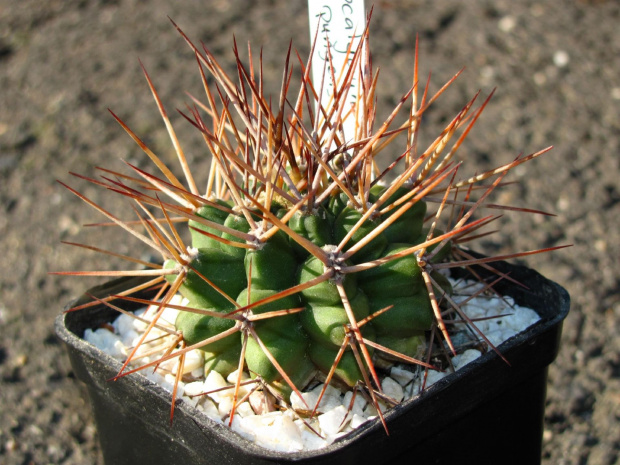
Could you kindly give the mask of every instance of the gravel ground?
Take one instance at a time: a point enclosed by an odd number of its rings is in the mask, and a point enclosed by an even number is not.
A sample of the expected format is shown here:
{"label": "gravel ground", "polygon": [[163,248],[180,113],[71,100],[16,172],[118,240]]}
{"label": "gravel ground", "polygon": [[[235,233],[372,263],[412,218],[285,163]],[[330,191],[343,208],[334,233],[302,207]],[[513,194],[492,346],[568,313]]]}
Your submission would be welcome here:
{"label": "gravel ground", "polygon": [[[91,243],[128,253],[133,246],[96,229],[80,232],[81,224],[102,219],[54,181],[68,181],[107,208],[119,210],[113,199],[69,176],[68,170],[94,176],[98,165],[121,169],[121,158],[145,165],[138,149],[106,111],[110,107],[164,157],[172,157],[166,134],[141,72],[138,59],[142,60],[153,78],[194,166],[205,169],[199,136],[173,110],[189,101],[184,91],[201,92],[194,57],[167,20],[170,15],[192,38],[204,41],[228,69],[232,69],[231,39],[264,47],[264,72],[271,78],[267,89],[276,96],[284,54],[291,38],[303,57],[307,55],[309,38],[304,2],[286,2],[198,1],[80,0],[0,0],[0,203],[0,253],[4,258],[0,279],[0,462],[7,464],[53,463],[66,464],[102,463],[97,447],[97,434],[80,385],[73,377],[66,355],[53,334],[53,320],[67,301],[97,281],[49,276],[46,271],[115,267],[86,251],[61,245],[61,240]],[[479,88],[485,93],[498,89],[461,155],[474,158],[479,171],[553,144],[555,150],[512,174],[520,183],[503,192],[500,201],[558,213],[553,219],[511,214],[502,224],[506,234],[480,244],[480,250],[495,253],[574,243],[573,247],[526,262],[568,289],[574,302],[565,324],[561,354],[550,369],[543,464],[603,465],[620,463],[620,301],[618,272],[620,201],[620,27],[620,4],[615,1],[532,1],[484,0],[459,1],[385,0],[376,5],[371,30],[375,66],[381,67],[382,89],[378,99],[385,109],[394,104],[410,84],[415,33],[421,36],[420,54],[425,74],[432,69],[434,90],[465,65],[465,72],[429,115],[427,139]]]}

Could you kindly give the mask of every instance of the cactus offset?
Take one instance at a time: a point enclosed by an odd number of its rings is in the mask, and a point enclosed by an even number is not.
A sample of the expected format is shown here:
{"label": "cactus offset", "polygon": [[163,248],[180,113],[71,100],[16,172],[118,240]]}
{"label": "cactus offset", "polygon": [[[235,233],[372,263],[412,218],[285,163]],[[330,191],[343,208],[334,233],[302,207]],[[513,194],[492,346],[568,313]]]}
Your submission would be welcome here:
{"label": "cactus offset", "polygon": [[[116,119],[154,162],[164,176],[155,176],[130,165],[136,177],[123,175],[91,181],[136,201],[140,228],[118,219],[74,190],[70,190],[161,254],[164,264],[148,263],[149,270],[119,272],[115,275],[151,276],[146,284],[105,300],[124,298],[147,286],[160,286],[160,310],[142,338],[143,342],[172,296],[179,292],[187,299],[176,321],[177,336],[166,355],[138,369],[159,364],[197,348],[205,352],[206,369],[228,374],[242,367],[284,397],[303,388],[320,371],[331,381],[363,386],[377,406],[376,392],[382,391],[376,368],[397,361],[431,367],[424,362],[429,332],[433,332],[454,349],[444,314],[463,315],[451,298],[452,287],[440,270],[493,261],[475,259],[457,246],[472,238],[497,217],[472,218],[480,208],[502,208],[484,202],[510,169],[545,152],[548,148],[472,178],[458,180],[454,155],[489,100],[476,109],[474,96],[425,151],[418,152],[418,134],[424,110],[449,86],[450,82],[429,99],[425,91],[419,100],[417,50],[415,55],[414,84],[379,128],[375,130],[375,93],[377,81],[372,74],[367,30],[363,38],[365,45],[350,55],[350,71],[332,77],[336,91],[330,104],[315,111],[313,107],[320,84],[311,82],[306,64],[298,94],[289,100],[290,69],[287,55],[279,104],[272,107],[262,92],[262,77],[242,64],[235,49],[240,83],[234,84],[207,49],[200,50],[179,30],[198,58],[208,103],[200,103],[183,116],[201,133],[213,161],[205,193],[198,190],[179,143],[149,76],[144,72],[170,134],[186,177],[187,188],[124,123]],[[387,145],[402,141],[402,155],[381,173],[375,161]],[[359,73],[360,90],[352,110],[345,103],[354,73]],[[342,130],[344,119],[356,119],[354,139],[347,142]],[[185,220],[192,243],[187,247],[176,227]],[[209,72],[218,84],[219,105],[208,85],[205,71]],[[127,366],[137,352],[135,348],[119,375],[130,373]],[[412,109],[397,123],[401,111],[409,101]],[[97,272],[67,272],[58,274],[104,275]],[[172,201],[160,200],[161,193]],[[539,251],[511,255],[516,257]]]}

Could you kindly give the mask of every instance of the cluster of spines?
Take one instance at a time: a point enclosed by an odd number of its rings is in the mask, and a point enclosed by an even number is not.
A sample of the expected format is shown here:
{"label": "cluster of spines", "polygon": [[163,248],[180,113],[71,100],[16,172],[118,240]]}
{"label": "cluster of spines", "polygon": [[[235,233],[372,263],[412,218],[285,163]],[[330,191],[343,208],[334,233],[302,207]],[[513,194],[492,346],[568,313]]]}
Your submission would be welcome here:
{"label": "cluster of spines", "polygon": [[[179,30],[196,55],[207,98],[206,105],[192,97],[195,105],[181,114],[200,131],[213,160],[205,194],[201,195],[167,114],[149,76],[145,74],[178,156],[188,187],[114,114],[115,118],[157,166],[163,177],[155,176],[129,164],[138,177],[104,170],[103,180],[80,177],[134,200],[138,221],[122,221],[73,189],[69,189],[118,225],[160,253],[165,264],[152,263],[89,246],[93,250],[125,259],[148,269],[111,272],[67,272],[59,274],[152,277],[146,283],[92,304],[120,298],[141,301],[130,295],[149,287],[160,287],[156,304],[160,308],[139,342],[144,342],[167,305],[182,310],[170,348],[159,360],[129,371],[128,367],[137,350],[136,346],[121,369],[120,376],[179,357],[181,366],[186,352],[200,347],[211,355],[212,367],[252,369],[261,382],[276,384],[280,390],[294,390],[317,365],[326,373],[328,383],[335,375],[349,384],[362,383],[375,404],[381,387],[375,368],[376,355],[429,367],[429,363],[415,358],[422,331],[430,330],[455,352],[445,320],[447,312],[465,317],[450,296],[450,286],[438,270],[473,265],[489,267],[491,261],[537,253],[547,249],[485,259],[475,259],[457,245],[482,235],[479,230],[498,217],[471,218],[479,208],[526,210],[490,204],[485,201],[511,168],[547,152],[548,148],[471,178],[456,181],[455,154],[490,99],[474,111],[475,95],[422,154],[418,152],[419,127],[424,111],[445,91],[458,74],[428,99],[428,84],[419,100],[417,44],[413,84],[378,130],[374,130],[376,75],[372,75],[367,29],[363,36],[364,47],[349,51],[351,66],[339,74],[329,76],[336,91],[330,104],[313,109],[320,87],[309,78],[310,63],[300,62],[303,82],[293,104],[287,98],[292,75],[287,54],[279,105],[274,109],[263,94],[262,65],[256,80],[250,48],[250,69],[244,68],[235,45],[239,85],[227,76],[207,48],[199,49]],[[406,138],[403,154],[380,173],[374,160],[389,143]],[[346,99],[354,73],[358,73],[361,88],[354,108],[346,109]],[[302,358],[283,354],[281,339],[305,344]],[[193,245],[187,248],[175,224],[189,221]],[[355,118],[354,140],[346,141],[342,125],[345,118]],[[179,290],[191,301],[189,306],[172,306],[169,301]],[[216,80],[221,106],[217,105],[204,70]],[[412,100],[411,110],[401,125],[394,123],[406,102]],[[401,173],[391,183],[383,185],[386,177],[400,168]],[[415,299],[423,310],[412,314],[410,306]],[[425,216],[427,203],[437,203],[436,210]],[[421,321],[399,322],[405,313]],[[494,177],[494,182],[485,186],[481,182]],[[210,127],[204,120],[203,113],[211,119]],[[174,202],[161,200],[160,192]],[[452,252],[452,261],[441,261]]]}

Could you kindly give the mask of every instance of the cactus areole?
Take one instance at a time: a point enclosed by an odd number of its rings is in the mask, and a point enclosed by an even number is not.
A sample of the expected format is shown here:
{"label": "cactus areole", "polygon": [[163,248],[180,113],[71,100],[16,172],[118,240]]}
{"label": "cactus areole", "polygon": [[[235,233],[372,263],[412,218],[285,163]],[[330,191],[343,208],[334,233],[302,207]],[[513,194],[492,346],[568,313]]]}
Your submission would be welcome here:
{"label": "cactus areole", "polygon": [[[439,346],[456,351],[450,334],[468,325],[475,332],[475,322],[463,320],[445,271],[480,264],[493,271],[493,258],[473,258],[462,244],[486,234],[483,229],[505,208],[486,201],[511,169],[550,150],[545,149],[483,173],[464,173],[456,153],[491,97],[478,104],[476,94],[425,149],[421,149],[420,130],[425,110],[444,92],[458,75],[432,95],[419,85],[417,49],[415,54],[413,83],[385,121],[378,121],[375,106],[378,79],[372,70],[367,29],[363,32],[363,46],[349,52],[349,68],[331,75],[334,97],[314,110],[321,83],[311,82],[310,63],[302,64],[299,91],[291,92],[292,71],[287,54],[279,101],[263,94],[262,64],[242,63],[236,47],[237,81],[227,75],[207,48],[197,47],[177,28],[197,57],[206,97],[181,115],[201,133],[212,167],[200,189],[151,78],[144,71],[182,168],[185,179],[180,181],[164,163],[120,118],[114,116],[160,171],[156,175],[130,165],[133,175],[105,171],[102,179],[81,178],[133,200],[137,219],[120,219],[70,187],[71,191],[161,255],[163,261],[151,263],[125,256],[121,257],[144,268],[111,272],[83,271],[63,274],[151,276],[146,284],[103,300],[109,306],[114,299],[132,299],[131,295],[149,286],[158,288],[159,315],[173,296],[180,292],[187,300],[177,318],[171,344],[158,361],[141,365],[144,369],[176,357],[181,365],[188,350],[200,349],[204,353],[205,371],[215,370],[224,375],[243,369],[286,403],[290,393],[304,388],[317,375],[340,386],[359,387],[376,404],[382,388],[377,371],[396,361],[433,369]],[[345,140],[343,121],[355,120],[355,137]],[[355,106],[347,103],[354,75],[359,83]],[[135,349],[118,376],[128,373]],[[495,258],[504,259],[539,252],[531,251]],[[385,161],[396,149],[397,157]]]}

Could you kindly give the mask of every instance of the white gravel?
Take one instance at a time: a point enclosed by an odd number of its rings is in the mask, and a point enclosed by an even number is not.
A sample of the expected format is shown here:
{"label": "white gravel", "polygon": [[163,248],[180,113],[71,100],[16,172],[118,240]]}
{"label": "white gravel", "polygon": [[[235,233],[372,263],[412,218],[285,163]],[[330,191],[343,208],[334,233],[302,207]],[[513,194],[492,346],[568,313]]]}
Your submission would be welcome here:
{"label": "white gravel", "polygon": [[[250,399],[237,407],[230,427],[245,438],[267,449],[285,452],[319,449],[330,444],[335,440],[377,416],[376,407],[366,403],[362,395],[356,395],[354,401],[352,392],[341,393],[337,388],[329,385],[313,418],[303,418],[295,412],[314,408],[323,387],[321,383],[302,393],[303,402],[294,392],[290,400],[292,409],[257,414],[258,408],[265,400],[260,391],[253,392]],[[482,285],[477,283],[453,283],[455,288],[454,300],[458,303],[466,302],[461,308],[495,347],[535,323],[540,318],[533,310],[515,305],[511,297],[498,298],[485,295],[469,298]],[[216,422],[229,424],[237,372],[233,373],[226,379],[216,372],[209,372],[205,378],[203,355],[199,349],[186,354],[183,374],[194,381],[178,384],[177,397],[195,407]],[[134,346],[138,344],[141,334],[146,327],[145,323],[125,315],[121,315],[112,323],[115,333],[108,329],[86,330],[84,339],[118,360],[125,360]],[[418,394],[422,388],[421,377],[407,366],[396,365],[391,368],[390,375],[382,378],[382,388],[385,395],[398,403]],[[159,358],[166,341],[167,332],[154,327],[145,343],[138,348],[137,355],[142,357],[132,365],[137,366]],[[172,392],[178,367],[177,358],[162,364],[154,373],[152,369],[140,371],[148,378]],[[477,359],[482,353],[474,348],[465,350],[451,359],[456,370]],[[177,314],[176,310],[166,309],[158,323],[172,328]],[[428,370],[426,388],[449,373]],[[254,384],[240,387],[239,399],[252,392]],[[142,316],[154,313],[152,309],[136,313]],[[387,404],[380,403],[381,411],[387,410]],[[174,303],[182,303],[180,296]],[[245,373],[243,378],[249,380],[249,376]]]}

